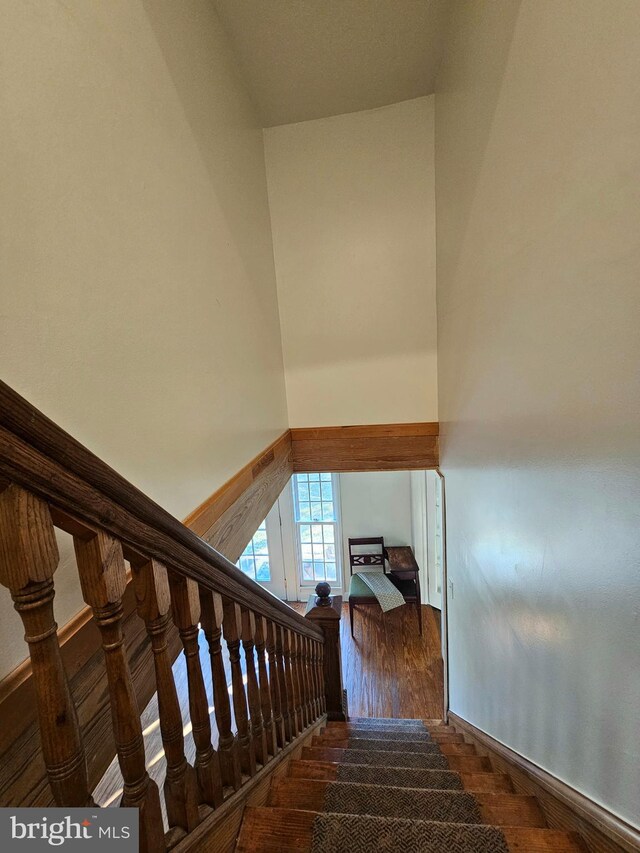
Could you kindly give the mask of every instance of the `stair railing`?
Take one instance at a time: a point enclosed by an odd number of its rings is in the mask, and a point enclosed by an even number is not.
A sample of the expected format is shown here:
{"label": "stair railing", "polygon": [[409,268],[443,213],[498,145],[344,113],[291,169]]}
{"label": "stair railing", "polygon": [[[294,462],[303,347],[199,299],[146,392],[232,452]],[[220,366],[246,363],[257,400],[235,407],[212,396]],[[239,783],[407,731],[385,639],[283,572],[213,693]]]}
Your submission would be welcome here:
{"label": "stair railing", "polygon": [[[59,560],[55,527],[73,536],[81,592],[101,636],[114,740],[123,781],[121,805],[139,808],[141,851],[160,853],[178,842],[281,751],[326,714],[325,632],[248,578],[221,555],[5,385],[0,382],[0,583],[8,589],[23,623],[31,661],[42,753],[54,803],[66,807],[94,805],[78,716],[61,655],[54,612],[54,576]],[[143,622],[152,652],[165,768],[163,792],[149,776],[134,679],[123,636],[123,598],[129,578],[125,561],[130,564],[138,616]],[[182,717],[167,638],[176,628],[184,651],[190,722],[196,751],[191,760],[186,756]],[[208,645],[214,708],[210,714],[199,646],[200,628]],[[223,643],[230,663],[232,690],[228,690],[223,658]]]}

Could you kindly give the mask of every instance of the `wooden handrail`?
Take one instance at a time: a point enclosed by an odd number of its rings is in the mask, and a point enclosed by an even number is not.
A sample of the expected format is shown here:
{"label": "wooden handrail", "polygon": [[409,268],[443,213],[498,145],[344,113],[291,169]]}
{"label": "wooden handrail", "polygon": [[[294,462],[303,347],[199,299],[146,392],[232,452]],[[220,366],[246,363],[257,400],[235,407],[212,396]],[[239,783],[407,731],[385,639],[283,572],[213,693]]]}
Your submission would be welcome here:
{"label": "wooden handrail", "polygon": [[[0,381],[0,584],[8,589],[25,628],[35,690],[42,756],[54,805],[65,806],[102,804],[88,775],[82,725],[64,666],[54,614],[54,575],[59,563],[55,527],[65,530],[73,539],[81,593],[91,612],[102,643],[102,677],[108,688],[102,705],[110,712],[114,745],[122,778],[121,805],[139,808],[141,853],[162,853],[192,833],[201,833],[201,822],[281,751],[323,719],[328,697],[319,675],[319,661],[331,659],[325,652],[327,629],[314,624],[244,575],[239,569]],[[162,751],[149,762],[137,696],[135,670],[128,655],[124,626],[124,601],[128,580],[125,560],[129,560],[136,607],[134,618],[140,619],[152,656]],[[193,750],[189,753],[169,646],[175,632],[181,641]],[[230,667],[231,690],[222,656],[225,650]],[[163,762],[164,776],[151,772],[159,760]],[[210,679],[214,705],[210,708],[206,680]],[[209,662],[200,654],[209,645]]]}
{"label": "wooden handrail", "polygon": [[0,380],[0,478],[17,484],[66,513],[55,516],[55,522],[65,529],[76,519],[107,531],[121,541],[127,558],[134,562],[152,558],[181,572],[212,591],[223,593],[240,605],[309,637],[322,640],[321,632],[297,612],[246,576],[228,560],[44,415],[8,386]]}

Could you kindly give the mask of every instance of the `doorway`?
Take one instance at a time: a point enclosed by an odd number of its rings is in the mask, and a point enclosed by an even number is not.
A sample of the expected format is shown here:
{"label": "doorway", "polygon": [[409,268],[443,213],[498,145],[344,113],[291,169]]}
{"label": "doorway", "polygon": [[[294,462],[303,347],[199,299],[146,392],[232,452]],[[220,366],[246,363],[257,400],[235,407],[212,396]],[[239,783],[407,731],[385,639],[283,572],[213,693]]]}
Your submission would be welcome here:
{"label": "doorway", "polygon": [[423,604],[427,604],[442,611],[443,601],[444,553],[443,500],[443,492],[442,479],[435,470],[420,470],[411,472],[411,508],[414,552],[418,563],[422,570],[421,584]]}

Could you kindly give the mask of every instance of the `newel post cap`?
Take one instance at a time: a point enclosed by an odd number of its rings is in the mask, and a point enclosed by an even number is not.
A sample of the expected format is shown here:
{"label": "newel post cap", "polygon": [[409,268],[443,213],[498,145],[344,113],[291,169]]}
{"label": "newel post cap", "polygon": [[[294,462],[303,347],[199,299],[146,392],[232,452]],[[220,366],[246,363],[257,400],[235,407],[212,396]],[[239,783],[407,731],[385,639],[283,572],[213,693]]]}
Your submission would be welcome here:
{"label": "newel post cap", "polygon": [[331,597],[330,599],[331,588],[330,584],[326,582],[319,582],[315,588],[316,596],[315,602],[316,606],[331,606]]}
{"label": "newel post cap", "polygon": [[342,596],[336,595],[331,595],[331,588],[328,582],[319,582],[315,588],[315,595],[311,594],[308,599],[305,616],[313,621],[323,622],[340,620],[342,604]]}

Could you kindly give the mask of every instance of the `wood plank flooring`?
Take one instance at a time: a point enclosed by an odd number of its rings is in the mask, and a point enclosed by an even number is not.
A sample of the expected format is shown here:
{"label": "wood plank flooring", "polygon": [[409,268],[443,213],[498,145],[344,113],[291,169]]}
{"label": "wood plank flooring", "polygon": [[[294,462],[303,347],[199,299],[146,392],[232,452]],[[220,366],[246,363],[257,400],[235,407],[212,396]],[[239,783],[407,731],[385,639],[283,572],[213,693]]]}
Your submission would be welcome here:
{"label": "wood plank flooring", "polygon": [[[344,603],[341,624],[341,644],[344,686],[347,690],[350,716],[437,719],[443,718],[443,663],[441,653],[440,612],[423,604],[423,636],[419,636],[415,607],[403,606],[383,615],[379,607],[365,606],[356,608],[354,620],[354,640],[350,634],[348,605]],[[295,602],[291,604],[302,613],[307,604]]]}

